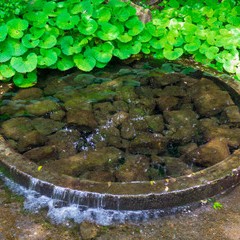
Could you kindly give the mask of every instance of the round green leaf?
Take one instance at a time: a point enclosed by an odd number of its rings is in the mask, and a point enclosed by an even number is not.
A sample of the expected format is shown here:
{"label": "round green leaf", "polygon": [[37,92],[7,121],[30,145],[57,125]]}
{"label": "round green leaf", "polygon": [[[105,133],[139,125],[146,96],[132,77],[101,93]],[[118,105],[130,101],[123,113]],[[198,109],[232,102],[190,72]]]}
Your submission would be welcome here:
{"label": "round green leaf", "polygon": [[6,41],[4,42],[0,42],[0,63],[7,62],[12,57],[13,49],[13,48],[9,42],[10,41]]}
{"label": "round green leaf", "polygon": [[78,54],[73,57],[74,62],[79,69],[83,71],[89,72],[90,71],[95,67],[96,63],[96,59],[94,57],[90,56],[85,56]]}
{"label": "round green leaf", "polygon": [[1,32],[0,37],[0,42],[4,41],[6,38],[8,31],[8,29],[6,25],[4,24],[0,26],[0,34]]}
{"label": "round green leaf", "polygon": [[48,67],[56,63],[58,58],[58,56],[55,50],[53,49],[40,49],[40,54],[42,54],[37,57],[37,61],[38,65],[42,66],[46,66]]}
{"label": "round green leaf", "polygon": [[189,43],[184,45],[184,49],[188,52],[190,53],[195,51],[198,50],[201,45],[201,41],[197,39],[195,39],[195,40]]}
{"label": "round green leaf", "polygon": [[95,47],[91,50],[93,50],[93,55],[97,61],[103,63],[107,63],[111,60],[112,56],[113,49],[114,49],[113,45],[109,42],[105,42],[107,43],[100,44]]}
{"label": "round green leaf", "polygon": [[27,29],[28,27],[28,21],[27,21],[19,18],[15,18],[13,19],[8,21],[7,24],[8,30],[8,34],[13,38],[18,39],[22,37],[24,33],[23,31]]}
{"label": "round green leaf", "polygon": [[152,36],[148,31],[144,30],[138,35],[138,39],[137,37],[138,41],[139,41],[143,43],[149,42],[151,40]]}
{"label": "round green leaf", "polygon": [[35,40],[40,38],[45,32],[45,28],[43,28],[31,27],[30,30],[31,36],[32,34],[32,39]]}
{"label": "round green leaf", "polygon": [[101,8],[96,10],[93,16],[95,18],[97,18],[99,23],[102,22],[108,22],[111,18],[111,12],[109,8],[105,7],[101,7]]}
{"label": "round green leaf", "polygon": [[206,55],[208,59],[215,59],[219,51],[219,48],[214,46],[212,46],[208,48],[208,52],[207,50],[205,54]]}
{"label": "round green leaf", "polygon": [[183,49],[181,48],[176,48],[172,50],[166,49],[163,50],[163,55],[166,59],[171,60],[175,60],[180,57],[183,53]]}
{"label": "round green leaf", "polygon": [[53,35],[52,35],[45,33],[41,38],[39,43],[39,47],[42,48],[48,49],[54,47],[56,45],[57,41],[56,37]]}
{"label": "round green leaf", "polygon": [[78,24],[78,28],[79,32],[85,35],[92,35],[97,30],[98,26],[97,22],[94,20],[90,18],[82,18],[82,21],[81,19],[79,26]]}
{"label": "round green leaf", "polygon": [[125,34],[119,35],[117,39],[121,42],[126,43],[131,41],[132,40],[132,36],[131,36],[127,33],[123,33]]}
{"label": "round green leaf", "polygon": [[20,73],[24,73],[31,72],[36,69],[37,65],[37,55],[35,53],[31,53],[24,57],[12,57],[11,61],[10,62],[11,65],[16,71]]}
{"label": "round green leaf", "polygon": [[8,39],[8,42],[10,46],[11,44],[12,52],[12,56],[20,56],[27,52],[28,48],[25,47],[20,41],[21,40],[15,39]]}
{"label": "round green leaf", "polygon": [[34,86],[37,82],[37,76],[36,71],[34,71],[29,73],[28,73],[24,75],[22,74],[16,73],[14,77],[13,76],[13,81],[15,85],[22,88],[26,88]]}
{"label": "round green leaf", "polygon": [[24,17],[30,24],[31,25],[38,28],[43,28],[46,24],[48,20],[48,13],[47,13],[43,11],[31,11],[29,12],[25,14],[24,13]]}
{"label": "round green leaf", "polygon": [[106,41],[113,40],[117,38],[118,36],[119,38],[120,33],[119,29],[116,26],[106,22],[100,24],[101,26],[101,30],[97,32],[98,37],[103,40]]}
{"label": "round green leaf", "polygon": [[90,16],[88,17],[92,16],[93,10],[93,6],[90,0],[84,0],[76,4],[74,4],[70,11],[71,14],[80,14],[80,13],[85,15],[86,16]]}
{"label": "round green leaf", "polygon": [[142,32],[144,28],[144,24],[140,21],[138,17],[134,17],[130,18],[125,24],[127,28],[129,28],[128,34],[131,36],[135,36]]}
{"label": "round green leaf", "polygon": [[35,48],[39,43],[39,39],[35,39],[31,34],[27,34],[23,36],[22,41],[23,46],[27,48]]}
{"label": "round green leaf", "polygon": [[13,75],[14,77],[15,71],[11,66],[5,64],[1,64],[0,67],[0,76],[3,76],[5,78],[11,78]]}
{"label": "round green leaf", "polygon": [[151,39],[149,43],[150,43],[151,46],[155,49],[162,49],[163,47],[160,40],[156,38],[152,38],[154,39]]}
{"label": "round green leaf", "polygon": [[57,23],[58,28],[65,30],[69,30],[73,28],[74,28],[75,25],[77,25],[80,19],[79,16],[73,15],[75,16],[71,16],[67,11],[65,11],[63,12],[57,16],[56,21],[56,25]]}
{"label": "round green leaf", "polygon": [[70,69],[74,67],[74,63],[72,58],[71,56],[67,56],[61,55],[60,54],[59,59],[57,63],[57,68],[62,71],[65,71]]}

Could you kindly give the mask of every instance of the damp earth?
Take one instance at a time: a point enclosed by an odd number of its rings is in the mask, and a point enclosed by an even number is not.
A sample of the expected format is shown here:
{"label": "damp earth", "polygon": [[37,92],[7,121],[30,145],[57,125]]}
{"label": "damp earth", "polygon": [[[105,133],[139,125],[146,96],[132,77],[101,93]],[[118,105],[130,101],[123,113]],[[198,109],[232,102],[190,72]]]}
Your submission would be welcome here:
{"label": "damp earth", "polygon": [[227,90],[207,76],[194,70],[188,71],[181,69],[174,73],[165,73],[162,68],[152,67],[148,65],[141,65],[136,67],[122,66],[109,69],[97,70],[88,74],[78,71],[64,76],[58,75],[41,76],[40,83],[33,88],[25,89],[11,89],[2,96],[0,108],[1,120],[1,133],[6,139],[9,145],[27,158],[48,170],[82,179],[101,182],[124,182],[156,180],[190,174],[213,165],[227,158],[240,145],[240,115],[238,106]]}

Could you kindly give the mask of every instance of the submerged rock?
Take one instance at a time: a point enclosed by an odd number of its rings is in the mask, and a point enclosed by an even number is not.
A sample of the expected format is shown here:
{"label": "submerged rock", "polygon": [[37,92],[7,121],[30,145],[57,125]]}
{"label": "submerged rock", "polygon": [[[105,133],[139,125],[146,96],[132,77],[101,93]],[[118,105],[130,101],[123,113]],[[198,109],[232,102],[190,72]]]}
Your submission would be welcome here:
{"label": "submerged rock", "polygon": [[43,96],[43,92],[42,90],[38,88],[32,87],[33,88],[23,89],[19,90],[16,95],[11,99],[16,100],[27,100],[38,99],[42,97]]}
{"label": "submerged rock", "polygon": [[227,124],[233,126],[240,126],[240,114],[239,109],[235,104],[234,106],[230,106],[225,108],[222,113],[220,118],[222,123]]}
{"label": "submerged rock", "polygon": [[157,97],[156,102],[157,106],[160,111],[171,110],[176,109],[179,102],[179,99],[177,97],[171,96],[162,96],[158,98]]}
{"label": "submerged rock", "polygon": [[214,138],[214,139],[203,145],[198,148],[194,149],[194,150],[187,153],[183,156],[182,155],[182,160],[188,163],[193,163],[204,167],[208,167],[213,165],[223,160],[228,157],[230,153],[227,140],[224,138]]}
{"label": "submerged rock", "polygon": [[51,119],[40,118],[36,118],[32,120],[32,124],[35,129],[40,133],[44,135],[48,135],[52,133],[56,132],[61,129],[66,125],[64,122],[55,121]]}
{"label": "submerged rock", "polygon": [[147,170],[148,171],[150,159],[148,157],[141,155],[133,155],[127,154],[129,155],[126,155],[124,164],[120,166],[118,170],[116,172],[116,178],[121,182],[141,181],[145,181],[149,180],[148,174]]}
{"label": "submerged rock", "polygon": [[149,133],[145,132],[147,133],[138,133],[136,137],[132,140],[129,147],[129,151],[130,153],[141,154],[153,154],[153,153],[157,154],[162,153],[166,150],[167,140],[167,139],[160,134],[155,134]]}
{"label": "submerged rock", "polygon": [[100,149],[95,149],[85,152],[81,152],[75,155],[68,158],[61,159],[56,162],[52,162],[46,165],[47,166],[51,169],[60,173],[69,175],[74,176],[79,176],[87,171],[99,170],[102,169],[106,170],[117,165],[119,161],[123,158],[123,152],[116,148],[112,147],[104,147]]}
{"label": "submerged rock", "polygon": [[70,124],[75,124],[81,128],[83,130],[91,130],[95,129],[98,125],[94,115],[92,112],[93,111],[85,110],[79,110],[77,111],[71,110],[67,112],[67,123]]}
{"label": "submerged rock", "polygon": [[27,105],[26,108],[27,113],[37,116],[43,116],[48,113],[61,109],[60,105],[57,103],[50,100],[41,100],[43,101],[38,101],[34,103]]}
{"label": "submerged rock", "polygon": [[41,146],[43,147],[38,147],[30,150],[24,153],[23,156],[33,161],[34,162],[38,163],[39,162],[43,163],[47,161],[52,160],[50,161],[57,159],[57,154],[54,146]]}
{"label": "submerged rock", "polygon": [[13,118],[2,123],[2,132],[6,137],[11,139],[18,140],[25,135],[33,130],[33,127],[32,122],[29,118],[19,117],[17,118]]}

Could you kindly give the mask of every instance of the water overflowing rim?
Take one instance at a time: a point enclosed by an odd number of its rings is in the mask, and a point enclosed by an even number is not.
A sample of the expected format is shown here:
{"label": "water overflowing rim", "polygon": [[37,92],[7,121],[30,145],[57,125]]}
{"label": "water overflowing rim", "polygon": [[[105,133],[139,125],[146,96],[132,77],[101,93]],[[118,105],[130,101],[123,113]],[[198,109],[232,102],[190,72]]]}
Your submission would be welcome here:
{"label": "water overflowing rim", "polygon": [[[141,182],[107,183],[109,182],[96,182],[85,180],[81,180],[65,175],[60,176],[55,173],[49,172],[43,168],[41,171],[38,171],[38,165],[30,161],[10,148],[2,136],[0,134],[0,167],[17,183],[27,188],[31,188],[43,195],[50,197],[55,197],[69,203],[74,203],[90,207],[99,207],[99,198],[101,203],[100,207],[105,209],[124,210],[138,210],[161,209],[167,209],[193,203],[220,193],[236,185],[240,182],[240,148],[226,159],[215,165],[200,171],[193,174],[151,182],[147,181]],[[240,84],[231,79],[211,78],[221,84],[229,91],[235,99],[235,102],[240,105]]]}

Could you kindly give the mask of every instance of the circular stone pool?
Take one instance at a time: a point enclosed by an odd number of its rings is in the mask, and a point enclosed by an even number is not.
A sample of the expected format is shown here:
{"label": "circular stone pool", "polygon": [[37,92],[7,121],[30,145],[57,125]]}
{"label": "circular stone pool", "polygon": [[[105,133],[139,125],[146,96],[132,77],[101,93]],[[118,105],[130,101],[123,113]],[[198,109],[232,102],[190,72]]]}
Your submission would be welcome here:
{"label": "circular stone pool", "polygon": [[[38,85],[32,88],[19,90],[11,89],[2,95],[0,108],[1,118],[0,159],[1,169],[17,183],[49,197],[56,198],[68,204],[77,204],[81,206],[114,210],[165,210],[190,204],[223,192],[239,183],[240,161],[240,114],[239,110],[240,96],[240,88],[237,83],[208,76],[201,72],[175,64],[164,65],[158,68],[146,64],[134,68],[123,66],[86,73],[76,72],[64,76],[58,75],[41,77]],[[166,74],[168,68],[176,70]]]}

